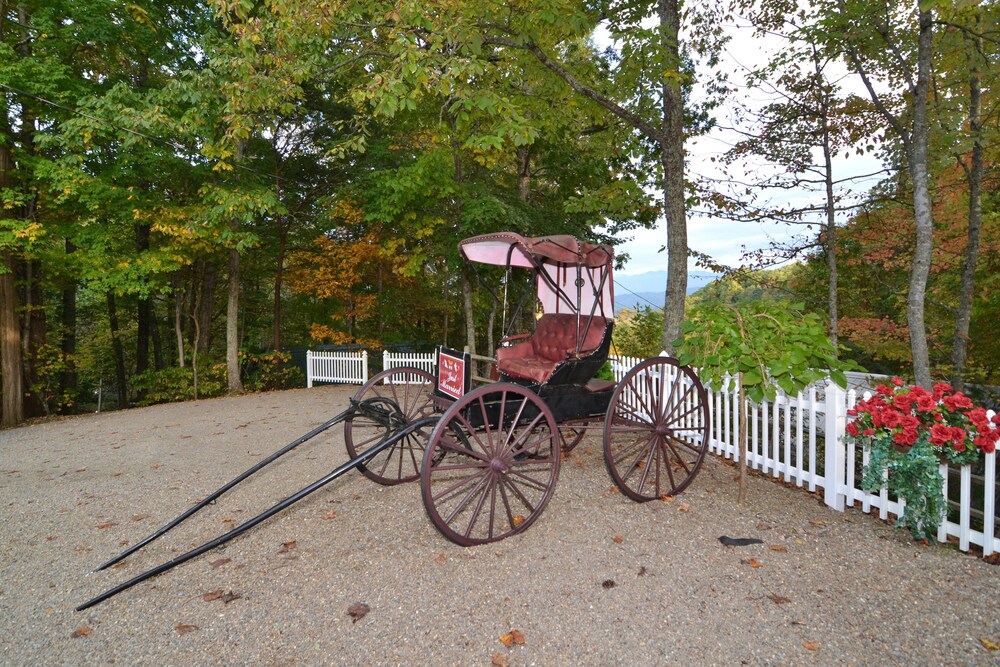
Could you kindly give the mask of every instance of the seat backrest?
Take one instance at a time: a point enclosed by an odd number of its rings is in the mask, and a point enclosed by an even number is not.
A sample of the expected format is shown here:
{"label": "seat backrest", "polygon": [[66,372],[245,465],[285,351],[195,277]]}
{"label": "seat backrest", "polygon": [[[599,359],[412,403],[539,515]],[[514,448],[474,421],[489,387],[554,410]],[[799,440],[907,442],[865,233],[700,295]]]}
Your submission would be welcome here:
{"label": "seat backrest", "polygon": [[[535,355],[556,362],[561,362],[577,352],[577,332],[578,320],[575,314],[545,314],[538,322],[530,340]],[[587,318],[581,318],[579,323],[584,339],[580,348],[580,355],[591,353],[600,346],[607,324],[605,318],[595,317],[591,322],[587,331]]]}

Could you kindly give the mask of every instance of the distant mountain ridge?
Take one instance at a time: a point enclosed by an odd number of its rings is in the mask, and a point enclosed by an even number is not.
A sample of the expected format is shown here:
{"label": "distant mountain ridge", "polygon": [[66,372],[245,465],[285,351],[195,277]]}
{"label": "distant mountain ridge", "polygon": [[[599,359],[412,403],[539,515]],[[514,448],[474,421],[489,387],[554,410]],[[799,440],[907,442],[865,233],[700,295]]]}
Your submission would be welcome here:
{"label": "distant mountain ridge", "polygon": [[[625,309],[633,310],[645,306],[662,309],[664,304],[667,272],[662,270],[630,275],[615,275],[615,292],[616,312]],[[707,285],[719,277],[717,274],[701,271],[690,271],[688,275],[688,281],[687,294],[689,295]]]}

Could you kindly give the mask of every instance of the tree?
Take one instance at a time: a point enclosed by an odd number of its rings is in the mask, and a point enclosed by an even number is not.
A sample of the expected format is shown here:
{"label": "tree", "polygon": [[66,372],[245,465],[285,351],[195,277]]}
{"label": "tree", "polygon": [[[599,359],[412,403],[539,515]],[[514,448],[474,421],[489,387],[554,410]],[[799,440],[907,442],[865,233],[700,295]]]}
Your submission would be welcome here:
{"label": "tree", "polygon": [[745,499],[745,475],[747,454],[746,399],[756,402],[775,399],[778,389],[789,395],[795,395],[810,384],[828,376],[839,386],[846,387],[847,382],[843,371],[855,366],[837,360],[837,351],[828,340],[820,316],[804,312],[801,304],[792,307],[770,308],[761,302],[745,302],[738,305],[708,304],[691,315],[682,326],[684,337],[676,342],[680,363],[697,367],[701,379],[711,387],[725,391],[738,388],[740,435],[740,471],[738,501],[741,505]]}
{"label": "tree", "polygon": [[[925,312],[927,280],[930,273],[934,226],[929,175],[929,137],[928,100],[930,89],[933,41],[933,4],[921,2],[909,12],[892,3],[879,3],[868,0],[838,0],[822,23],[826,32],[813,34],[845,55],[850,66],[860,77],[874,105],[901,142],[912,187],[913,214],[916,222],[916,242],[912,259],[907,296],[907,318],[914,375],[918,384],[929,390],[931,381]],[[890,93],[880,92],[873,81],[875,75],[893,87]]]}

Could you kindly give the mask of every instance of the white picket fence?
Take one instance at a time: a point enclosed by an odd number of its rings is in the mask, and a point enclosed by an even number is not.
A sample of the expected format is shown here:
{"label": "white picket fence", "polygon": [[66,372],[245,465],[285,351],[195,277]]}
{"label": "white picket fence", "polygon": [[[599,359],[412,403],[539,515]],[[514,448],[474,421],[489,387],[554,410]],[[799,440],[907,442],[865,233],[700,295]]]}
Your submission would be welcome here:
{"label": "white picket fence", "polygon": [[368,378],[368,352],[363,350],[357,352],[339,351],[316,351],[308,350],[306,355],[307,381],[307,387],[313,387],[314,382],[349,383],[364,384]]}
{"label": "white picket fence", "polygon": [[[878,494],[868,494],[859,488],[863,466],[868,464],[869,453],[844,441],[847,411],[878,378],[852,373],[847,392],[828,380],[816,383],[794,397],[789,397],[780,392],[774,400],[751,405],[748,414],[748,445],[746,453],[749,466],[775,478],[815,492],[822,489],[825,504],[839,511],[855,506],[866,512],[876,509],[883,520],[902,514],[902,502],[889,496],[885,488]],[[960,549],[967,552],[973,544],[981,547],[985,556],[1000,551],[1000,538],[996,533],[996,453],[986,455],[983,475],[973,475],[971,466],[951,470],[943,464],[940,469],[949,503],[957,508],[958,522],[946,520],[939,529],[938,541],[956,538]],[[709,451],[721,457],[738,460],[739,413],[736,388],[726,391],[709,388],[710,436]],[[368,379],[367,352],[311,352],[307,352],[307,383],[311,388],[313,381],[363,384]],[[383,369],[410,366],[425,370],[433,375],[436,371],[436,353],[393,353],[386,351],[383,355]],[[643,359],[611,356],[612,369],[616,382]],[[981,499],[973,500],[973,488],[981,489]],[[972,527],[973,516],[982,525],[981,531]],[[415,376],[401,381],[419,381]]]}
{"label": "white picket fence", "polygon": [[[425,371],[436,376],[437,357],[436,352],[428,353],[395,353],[383,351],[383,370],[401,367],[414,367]],[[399,384],[407,384],[420,383],[424,381],[420,376],[414,375],[394,376],[394,381]]]}
{"label": "white picket fence", "polygon": [[[861,393],[854,389],[845,391],[827,379],[792,397],[779,393],[775,400],[751,405],[747,415],[748,435],[747,459],[749,467],[812,491],[822,488],[825,504],[842,512],[847,507],[858,507],[866,513],[875,508],[884,521],[890,513],[898,517],[903,511],[902,501],[890,497],[884,488],[877,494],[869,494],[860,489],[861,474],[869,459],[869,453],[856,445],[844,441],[848,409],[855,405]],[[984,556],[1000,550],[1000,539],[996,534],[996,453],[985,455],[984,474],[973,476],[972,466],[951,469],[945,464],[940,467],[949,503],[957,509],[958,521],[945,520],[939,528],[938,540],[943,542],[950,537],[956,538],[960,549],[967,552],[972,544],[982,547]],[[737,391],[715,391],[709,388],[711,431],[709,450],[723,457],[739,460],[738,443],[739,426]],[[972,529],[973,515],[980,521],[983,530]],[[973,502],[973,486],[980,490],[981,498]],[[958,493],[947,487],[957,479]]]}

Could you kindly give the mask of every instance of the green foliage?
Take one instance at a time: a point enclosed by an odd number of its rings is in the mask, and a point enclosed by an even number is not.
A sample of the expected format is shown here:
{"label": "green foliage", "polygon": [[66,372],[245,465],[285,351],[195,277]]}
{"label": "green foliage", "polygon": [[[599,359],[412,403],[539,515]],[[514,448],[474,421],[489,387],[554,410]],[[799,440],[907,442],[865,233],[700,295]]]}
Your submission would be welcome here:
{"label": "green foliage", "polygon": [[804,312],[801,304],[773,306],[759,302],[745,302],[733,305],[716,303],[707,304],[692,313],[682,325],[683,338],[675,342],[680,362],[697,367],[700,377],[713,387],[732,389],[741,373],[744,391],[752,401],[773,400],[779,388],[788,395],[794,395],[810,384],[829,375],[841,387],[847,386],[844,371],[856,368],[856,364],[838,360],[836,351],[828,340],[822,319],[817,314]]}
{"label": "green foliage", "polygon": [[898,451],[884,441],[870,448],[871,455],[860,486],[868,493],[879,493],[883,485],[894,495],[905,502],[904,514],[896,521],[896,527],[908,527],[915,540],[927,539],[933,544],[936,540],[937,528],[946,516],[947,504],[944,496],[943,479],[939,471],[940,460],[931,443],[927,431],[922,431],[916,443],[905,452]]}
{"label": "green foliage", "polygon": [[45,344],[35,351],[33,365],[37,381],[28,387],[29,392],[33,393],[42,398],[48,412],[63,412],[71,408],[76,402],[77,392],[61,387],[62,376],[69,370],[72,360],[59,349],[51,345]]}
{"label": "green foliage", "polygon": [[290,363],[292,355],[278,351],[273,351],[260,354],[240,353],[241,367],[245,388],[251,391],[269,391],[301,387],[305,385],[305,378],[300,368]]}
{"label": "green foliage", "polygon": [[599,380],[614,381],[615,379],[612,366],[610,361],[607,361],[599,368],[594,377]]}
{"label": "green foliage", "polygon": [[615,352],[620,355],[641,358],[657,357],[662,349],[663,311],[655,310],[648,306],[643,306],[638,311],[624,310],[617,316],[613,335],[613,344]]}
{"label": "green foliage", "polygon": [[[132,381],[133,389],[139,392],[145,392],[145,398],[138,404],[143,406],[163,403],[194,400],[194,374],[191,366],[184,367],[167,367],[161,370],[151,370],[134,377]],[[227,389],[226,366],[224,362],[203,361],[199,359],[198,378],[198,398],[208,398],[223,395]]]}

